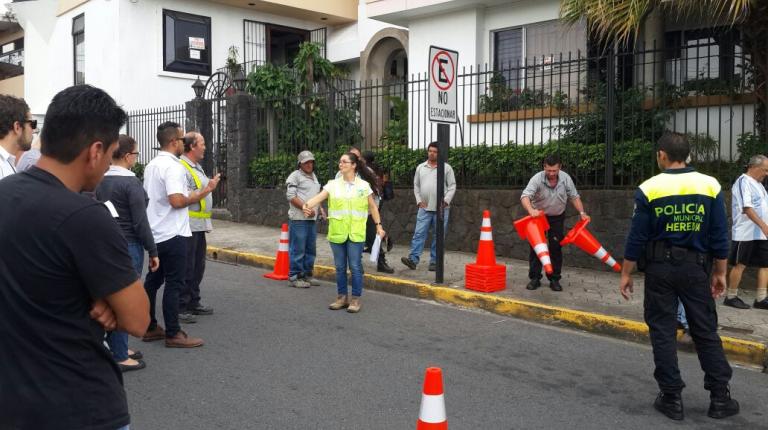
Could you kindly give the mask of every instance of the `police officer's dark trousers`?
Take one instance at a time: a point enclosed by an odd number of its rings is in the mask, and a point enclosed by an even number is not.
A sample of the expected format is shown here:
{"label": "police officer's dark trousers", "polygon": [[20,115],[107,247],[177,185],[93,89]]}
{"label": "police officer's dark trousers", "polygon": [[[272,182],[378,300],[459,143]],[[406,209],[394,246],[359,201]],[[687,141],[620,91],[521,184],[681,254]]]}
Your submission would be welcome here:
{"label": "police officer's dark trousers", "polygon": [[[562,256],[562,251],[560,243],[564,236],[564,227],[565,213],[554,216],[546,216],[550,228],[546,233],[548,240],[548,247],[553,269],[553,274],[546,277],[551,280],[561,280]],[[540,280],[542,276],[542,265],[535,252],[531,246],[529,254],[529,279],[534,280]]]}
{"label": "police officer's dark trousers", "polygon": [[690,334],[694,342],[702,370],[705,372],[705,389],[717,392],[725,389],[732,375],[732,370],[725,357],[720,338],[717,332],[717,319],[715,303],[711,293],[709,276],[702,265],[685,261],[677,263],[664,261],[662,262],[649,262],[645,272],[644,316],[649,329],[656,369],[654,375],[661,391],[667,393],[680,393],[685,386],[681,378],[677,358],[677,344],[676,339],[678,298],[683,303],[690,328]]}

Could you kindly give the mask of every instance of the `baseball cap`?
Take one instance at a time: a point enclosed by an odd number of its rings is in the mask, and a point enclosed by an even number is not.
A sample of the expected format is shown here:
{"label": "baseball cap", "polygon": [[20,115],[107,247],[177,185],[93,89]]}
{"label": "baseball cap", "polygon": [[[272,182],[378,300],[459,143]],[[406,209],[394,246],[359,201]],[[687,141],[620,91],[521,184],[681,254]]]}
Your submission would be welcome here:
{"label": "baseball cap", "polygon": [[302,164],[309,161],[313,161],[315,160],[314,156],[310,151],[306,150],[301,152],[300,152],[298,156],[298,161],[301,165]]}

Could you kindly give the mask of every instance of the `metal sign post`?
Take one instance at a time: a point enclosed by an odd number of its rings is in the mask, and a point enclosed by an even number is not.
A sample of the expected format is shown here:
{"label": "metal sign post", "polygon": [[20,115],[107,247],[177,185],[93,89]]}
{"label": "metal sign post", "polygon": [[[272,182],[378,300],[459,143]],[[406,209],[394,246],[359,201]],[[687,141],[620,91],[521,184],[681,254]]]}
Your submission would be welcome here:
{"label": "metal sign post", "polygon": [[444,235],[444,210],[445,164],[448,157],[450,133],[449,124],[457,122],[457,98],[456,83],[458,63],[458,52],[446,49],[431,46],[429,56],[429,100],[428,104],[429,120],[437,123],[438,160],[437,171],[437,202],[436,211],[437,224],[435,229],[437,258],[436,265],[435,284],[444,284]]}

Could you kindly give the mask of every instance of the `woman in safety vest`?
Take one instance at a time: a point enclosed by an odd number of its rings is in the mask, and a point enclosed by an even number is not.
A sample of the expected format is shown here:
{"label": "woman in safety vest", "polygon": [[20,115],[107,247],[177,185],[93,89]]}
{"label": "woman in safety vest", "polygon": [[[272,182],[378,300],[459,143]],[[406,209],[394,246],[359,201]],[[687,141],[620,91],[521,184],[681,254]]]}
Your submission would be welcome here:
{"label": "woman in safety vest", "polygon": [[[303,205],[303,210],[308,217],[319,204],[328,198],[328,240],[331,245],[334,257],[338,298],[328,307],[332,310],[347,308],[347,312],[354,313],[359,312],[363,283],[362,253],[366,235],[366,222],[369,211],[375,223],[377,234],[382,238],[386,235],[381,225],[381,218],[369,182],[375,182],[370,169],[365,169],[355,154],[346,152],[339,161],[340,178],[329,181],[321,192]],[[347,267],[350,271],[352,282],[352,298],[348,297]]]}

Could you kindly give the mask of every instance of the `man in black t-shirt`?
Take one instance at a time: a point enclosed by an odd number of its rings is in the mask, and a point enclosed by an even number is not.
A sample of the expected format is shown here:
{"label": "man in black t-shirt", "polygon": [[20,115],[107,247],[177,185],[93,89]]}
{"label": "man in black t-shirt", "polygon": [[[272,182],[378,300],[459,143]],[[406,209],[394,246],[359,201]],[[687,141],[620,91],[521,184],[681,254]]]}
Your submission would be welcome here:
{"label": "man in black t-shirt", "polygon": [[130,420],[120,371],[103,344],[105,330],[119,329],[135,336],[142,335],[148,324],[148,300],[132,264],[125,240],[106,206],[80,194],[85,191],[93,191],[108,168],[117,143],[119,129],[125,123],[126,114],[105,91],[84,84],[63,90],[54,97],[46,114],[46,124],[41,136],[41,157],[36,167],[0,181],[0,429],[56,429],[118,430],[127,426]]}

